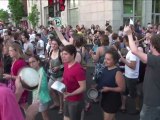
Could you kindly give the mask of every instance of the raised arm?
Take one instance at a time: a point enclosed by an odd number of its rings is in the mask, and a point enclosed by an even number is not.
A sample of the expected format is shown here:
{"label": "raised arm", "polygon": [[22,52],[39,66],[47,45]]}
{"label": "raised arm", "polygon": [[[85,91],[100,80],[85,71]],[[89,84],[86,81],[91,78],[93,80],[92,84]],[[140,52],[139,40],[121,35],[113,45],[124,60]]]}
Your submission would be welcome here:
{"label": "raised arm", "polygon": [[64,46],[66,45],[73,44],[73,40],[72,39],[68,41],[65,39],[61,32],[60,32],[55,24],[54,20],[52,23],[52,24],[54,27],[54,29],[57,35]]}
{"label": "raised arm", "polygon": [[132,52],[134,54],[140,58],[142,62],[147,63],[147,54],[146,54],[139,50],[138,49],[136,45],[134,39],[133,41],[132,31],[130,27],[131,26],[125,26],[124,31],[128,36],[129,41],[129,45]]}

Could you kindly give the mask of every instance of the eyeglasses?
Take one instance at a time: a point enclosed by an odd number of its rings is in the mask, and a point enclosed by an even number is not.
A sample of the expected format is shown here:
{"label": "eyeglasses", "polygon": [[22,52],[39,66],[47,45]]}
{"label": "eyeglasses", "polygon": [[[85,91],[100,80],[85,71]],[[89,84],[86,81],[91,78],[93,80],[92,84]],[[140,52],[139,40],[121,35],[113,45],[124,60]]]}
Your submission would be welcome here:
{"label": "eyeglasses", "polygon": [[29,64],[35,63],[37,61],[30,61]]}
{"label": "eyeglasses", "polygon": [[15,51],[14,49],[9,49],[10,52]]}

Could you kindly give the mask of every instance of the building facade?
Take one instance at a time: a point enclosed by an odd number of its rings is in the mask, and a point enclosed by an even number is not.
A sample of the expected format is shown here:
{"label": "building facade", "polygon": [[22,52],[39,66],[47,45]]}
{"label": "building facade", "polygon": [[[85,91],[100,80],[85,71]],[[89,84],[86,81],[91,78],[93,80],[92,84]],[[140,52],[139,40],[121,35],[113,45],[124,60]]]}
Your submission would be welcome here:
{"label": "building facade", "polygon": [[31,14],[31,10],[32,6],[37,5],[37,8],[39,12],[39,19],[40,17],[39,21],[38,26],[42,25],[47,26],[48,24],[48,1],[46,0],[27,0],[27,4],[28,16],[30,12]]}
{"label": "building facade", "polygon": [[[65,0],[65,11],[61,12],[58,16],[61,16],[63,25],[72,25],[74,28],[77,24],[78,25],[84,24],[88,29],[92,24],[98,25],[103,29],[105,28],[105,24],[106,20],[111,22],[109,23],[113,26],[113,30],[118,30],[119,26],[124,24],[125,22],[128,18],[132,18],[134,21],[139,20],[141,21],[143,27],[147,25],[147,23],[160,23],[160,0]],[[40,23],[38,23],[46,26],[48,22],[48,1],[40,0],[28,0],[28,13],[29,13],[33,4],[37,4],[38,8],[40,12]],[[54,3],[57,3],[58,0],[53,0]],[[54,10],[56,11],[57,7],[56,8],[56,4]],[[55,18],[57,15],[55,12]]]}

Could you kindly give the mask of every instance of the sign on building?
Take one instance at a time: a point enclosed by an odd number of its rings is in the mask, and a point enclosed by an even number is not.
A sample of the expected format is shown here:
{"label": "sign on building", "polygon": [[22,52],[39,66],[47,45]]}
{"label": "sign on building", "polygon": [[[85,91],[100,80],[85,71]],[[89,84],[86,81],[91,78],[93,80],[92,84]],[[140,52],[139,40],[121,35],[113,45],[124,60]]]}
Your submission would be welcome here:
{"label": "sign on building", "polygon": [[53,21],[54,20],[56,24],[57,27],[61,27],[62,25],[62,21],[61,17],[55,17],[51,18],[50,16],[49,21]]}

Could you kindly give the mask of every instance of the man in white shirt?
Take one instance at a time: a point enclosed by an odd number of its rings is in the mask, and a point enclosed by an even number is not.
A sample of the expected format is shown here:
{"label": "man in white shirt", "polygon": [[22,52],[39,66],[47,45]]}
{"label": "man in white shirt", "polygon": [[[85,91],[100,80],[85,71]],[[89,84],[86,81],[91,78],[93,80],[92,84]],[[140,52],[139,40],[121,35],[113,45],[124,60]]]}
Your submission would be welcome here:
{"label": "man in white shirt", "polygon": [[25,59],[28,60],[28,58],[34,54],[34,49],[33,45],[29,40],[29,34],[24,32],[24,34],[23,32],[21,36],[23,43],[24,41],[23,47],[23,51],[26,57]]}
{"label": "man in white shirt", "polygon": [[30,35],[30,42],[35,42],[36,34],[34,32],[36,31],[32,31],[32,33]]}
{"label": "man in white shirt", "polygon": [[37,33],[39,34],[36,34],[36,38],[38,41],[36,47],[36,54],[39,56],[44,55],[44,42],[41,38],[41,34]]}
{"label": "man in white shirt", "polygon": [[132,53],[129,47],[129,42],[127,38],[125,41],[125,45],[127,46],[128,52],[126,56],[126,58],[125,60],[122,56],[121,59],[121,60],[125,65],[125,74],[126,86],[126,90],[123,97],[122,102],[122,106],[121,108],[123,112],[126,110],[126,106],[125,108],[126,102],[126,96],[129,95],[134,101],[135,99],[136,107],[136,111],[129,112],[132,113],[138,113],[140,109],[137,101],[138,97],[137,99],[137,90],[136,88],[139,75],[139,69],[140,63],[140,59]]}

